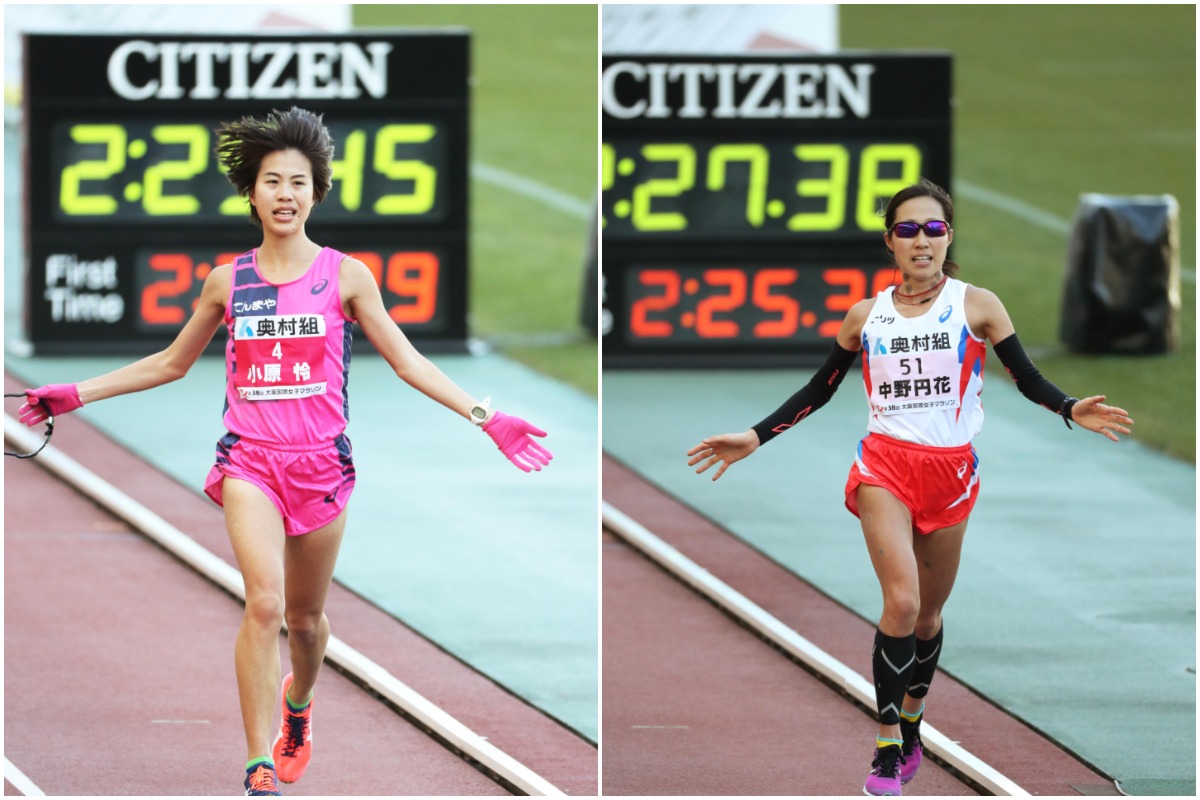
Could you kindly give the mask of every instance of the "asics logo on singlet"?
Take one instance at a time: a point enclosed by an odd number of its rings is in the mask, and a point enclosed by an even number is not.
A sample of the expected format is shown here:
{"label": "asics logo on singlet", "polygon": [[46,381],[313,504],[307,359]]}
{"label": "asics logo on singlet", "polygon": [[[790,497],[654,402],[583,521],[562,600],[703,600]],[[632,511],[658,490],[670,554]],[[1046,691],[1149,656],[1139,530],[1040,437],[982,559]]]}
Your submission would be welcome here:
{"label": "asics logo on singlet", "polygon": [[952,306],[948,306],[941,314],[939,317],[939,322],[945,322],[950,316],[952,314],[953,308]]}
{"label": "asics logo on singlet", "polygon": [[323,279],[312,287],[311,292],[314,295],[320,294],[322,292],[326,289],[329,283],[328,279]]}

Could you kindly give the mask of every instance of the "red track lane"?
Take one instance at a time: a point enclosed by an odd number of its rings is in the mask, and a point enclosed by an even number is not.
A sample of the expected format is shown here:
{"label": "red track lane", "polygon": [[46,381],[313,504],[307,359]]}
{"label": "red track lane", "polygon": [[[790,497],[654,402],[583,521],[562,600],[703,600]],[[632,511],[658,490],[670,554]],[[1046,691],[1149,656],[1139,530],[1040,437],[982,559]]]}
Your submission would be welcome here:
{"label": "red track lane", "polygon": [[[141,537],[132,538],[124,526],[29,462],[5,463],[6,581],[5,601],[6,756],[35,783],[52,793],[36,760],[57,758],[69,731],[85,728],[128,756],[117,770],[84,747],[79,755],[89,767],[76,775],[128,778],[150,771],[186,775],[185,782],[116,790],[115,794],[204,794],[197,777],[214,772],[212,791],[236,794],[244,750],[233,672],[233,641],[242,606]],[[594,795],[598,789],[597,748],[335,582],[326,609],[335,635],[567,794]],[[326,665],[318,686],[316,757],[304,781],[286,789],[286,794],[496,794],[504,791]],[[220,509],[199,494],[162,474],[73,415],[55,421],[54,445],[234,565]],[[171,720],[209,718],[209,722],[148,722],[130,742],[106,727],[112,715],[123,721],[134,692],[145,706],[169,702]],[[30,717],[18,716],[16,709],[27,694],[62,703],[38,706]],[[78,590],[83,609],[58,609],[60,598]],[[108,794],[113,790],[83,783],[61,793]],[[92,513],[84,519],[58,519],[74,502]],[[181,698],[209,709],[206,715],[180,714]],[[49,652],[38,670],[23,667],[40,650]],[[126,571],[127,559],[153,557]],[[6,393],[23,386],[6,375]],[[72,775],[54,761],[50,774]],[[326,764],[324,783],[317,781],[322,758]],[[120,606],[100,605],[119,595]],[[103,554],[107,548],[122,555],[115,559]],[[197,483],[209,467],[199,464]],[[41,728],[50,730],[32,747]],[[204,761],[217,752],[212,770]],[[120,648],[105,649],[120,636]],[[155,623],[139,635],[147,618]],[[347,535],[354,536],[353,512]],[[378,774],[378,784],[363,783]]]}
{"label": "red track lane", "polygon": [[[606,795],[841,795],[861,792],[873,749],[872,728],[860,710],[630,547],[606,532],[604,536],[604,787]],[[977,794],[935,764],[923,766],[916,783],[922,793],[945,795]]]}
{"label": "red track lane", "polygon": [[[241,616],[239,603],[37,467],[24,465],[5,471],[8,498],[38,497],[38,503],[9,503],[6,509],[5,704],[6,755],[47,795],[236,794],[245,757],[230,646]],[[504,794],[500,787],[331,669],[323,672],[315,714],[315,759],[307,775],[287,794]]]}
{"label": "red track lane", "polygon": [[[736,781],[736,793],[859,794],[868,767],[875,721],[831,688],[812,689],[814,678],[763,643],[751,646],[752,635],[646,560],[632,558],[623,544],[606,544],[604,554],[604,793],[720,794],[720,790],[697,783],[701,776],[714,781]],[[873,626],[608,456],[603,461],[603,498],[845,665],[869,678]],[[928,719],[937,729],[1035,795],[1118,794],[1111,781],[940,670],[930,695]],[[677,709],[700,729],[630,729],[640,703],[643,709]],[[925,768],[907,789],[910,794],[943,793],[949,788],[930,782],[949,778],[941,769]],[[638,570],[656,594],[634,601],[625,598],[652,589],[622,576],[622,570]],[[710,734],[711,740],[688,758],[688,742]],[[823,782],[826,775],[840,776],[833,786]],[[853,730],[851,738],[841,726],[848,720]],[[760,788],[740,784],[753,778]]]}

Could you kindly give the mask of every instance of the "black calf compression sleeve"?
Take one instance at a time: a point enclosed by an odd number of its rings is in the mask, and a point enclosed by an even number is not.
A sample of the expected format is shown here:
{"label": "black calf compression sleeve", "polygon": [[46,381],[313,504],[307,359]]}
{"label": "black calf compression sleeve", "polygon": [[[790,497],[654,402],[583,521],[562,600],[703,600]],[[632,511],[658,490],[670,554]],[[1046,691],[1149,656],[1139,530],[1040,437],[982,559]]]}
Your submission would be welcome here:
{"label": "black calf compression sleeve", "polygon": [[915,663],[915,633],[904,637],[890,637],[876,629],[872,663],[878,710],[881,724],[898,724],[900,720],[900,711]]}
{"label": "black calf compression sleeve", "polygon": [[928,691],[935,672],[941,649],[944,625],[938,631],[931,640],[915,639],[915,663],[907,691],[909,695],[915,698],[924,698]]}
{"label": "black calf compression sleeve", "polygon": [[806,385],[798,391],[774,412],[753,427],[761,445],[794,425],[827,403],[836,391],[859,352],[844,349],[835,341],[831,354]]}
{"label": "black calf compression sleeve", "polygon": [[1077,399],[1069,396],[1041,375],[1020,343],[1016,333],[1013,334],[993,346],[995,352],[1023,395],[1030,400],[1062,416],[1069,429],[1070,427],[1071,411]]}

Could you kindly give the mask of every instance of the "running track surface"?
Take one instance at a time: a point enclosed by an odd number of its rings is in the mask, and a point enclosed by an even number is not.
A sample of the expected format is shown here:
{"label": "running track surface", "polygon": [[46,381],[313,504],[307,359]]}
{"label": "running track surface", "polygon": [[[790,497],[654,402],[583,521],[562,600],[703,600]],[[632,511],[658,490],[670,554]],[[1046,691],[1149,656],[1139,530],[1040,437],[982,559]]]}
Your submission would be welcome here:
{"label": "running track surface", "polygon": [[[947,645],[940,665],[986,697],[1117,780],[1132,794],[1195,795],[1196,768],[1195,641],[1196,473],[1193,465],[1174,461],[1125,438],[1117,444],[1078,428],[1069,431],[1054,415],[1027,401],[1003,374],[989,374],[984,395],[988,418],[976,445],[981,458],[982,496],[972,516],[954,593],[947,608]],[[821,413],[734,466],[716,483],[688,468],[686,451],[707,435],[746,428],[807,380],[807,370],[606,371],[604,377],[604,451],[865,619],[877,620],[880,604],[879,586],[863,547],[860,525],[842,504],[846,475],[865,421],[857,370]]]}
{"label": "running track surface", "polygon": [[[241,605],[29,461],[6,465],[5,756],[48,794],[239,794],[245,752],[232,665],[232,648]],[[595,747],[336,583],[326,606],[334,634],[568,794],[593,795],[597,790]],[[319,682],[314,761],[303,781],[285,790],[290,795],[503,794],[504,790],[326,665]],[[219,508],[114,444],[76,416],[57,421],[54,444],[104,478],[120,475],[132,496],[229,563],[234,563]],[[286,671],[286,642],[280,641]],[[6,375],[6,392],[16,386]]]}
{"label": "running track surface", "polygon": [[[604,784],[605,794],[847,795],[860,793],[869,765],[876,725],[870,716],[623,543],[606,532],[603,551]],[[608,456],[603,461],[604,499],[862,676],[870,676],[873,625],[833,601],[718,526],[649,484]],[[1110,781],[939,670],[928,699],[927,720],[943,733],[1035,795],[1118,794]],[[975,793],[937,765],[928,761],[905,792],[938,795]]]}

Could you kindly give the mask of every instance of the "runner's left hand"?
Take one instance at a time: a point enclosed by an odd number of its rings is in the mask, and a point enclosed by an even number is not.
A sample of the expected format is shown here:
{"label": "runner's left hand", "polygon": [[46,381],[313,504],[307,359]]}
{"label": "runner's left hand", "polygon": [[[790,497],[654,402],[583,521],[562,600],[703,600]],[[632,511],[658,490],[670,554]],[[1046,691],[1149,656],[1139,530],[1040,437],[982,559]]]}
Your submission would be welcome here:
{"label": "runner's left hand", "polygon": [[1103,435],[1115,442],[1119,440],[1113,430],[1131,436],[1131,430],[1125,425],[1132,425],[1133,421],[1124,409],[1103,404],[1106,396],[1101,395],[1081,399],[1073,407],[1071,413],[1072,421],[1086,429]]}
{"label": "runner's left hand", "polygon": [[534,436],[541,437],[546,436],[546,432],[520,418],[497,411],[482,427],[505,456],[517,467],[527,473],[531,471],[540,471],[553,457],[549,451],[530,437]]}

